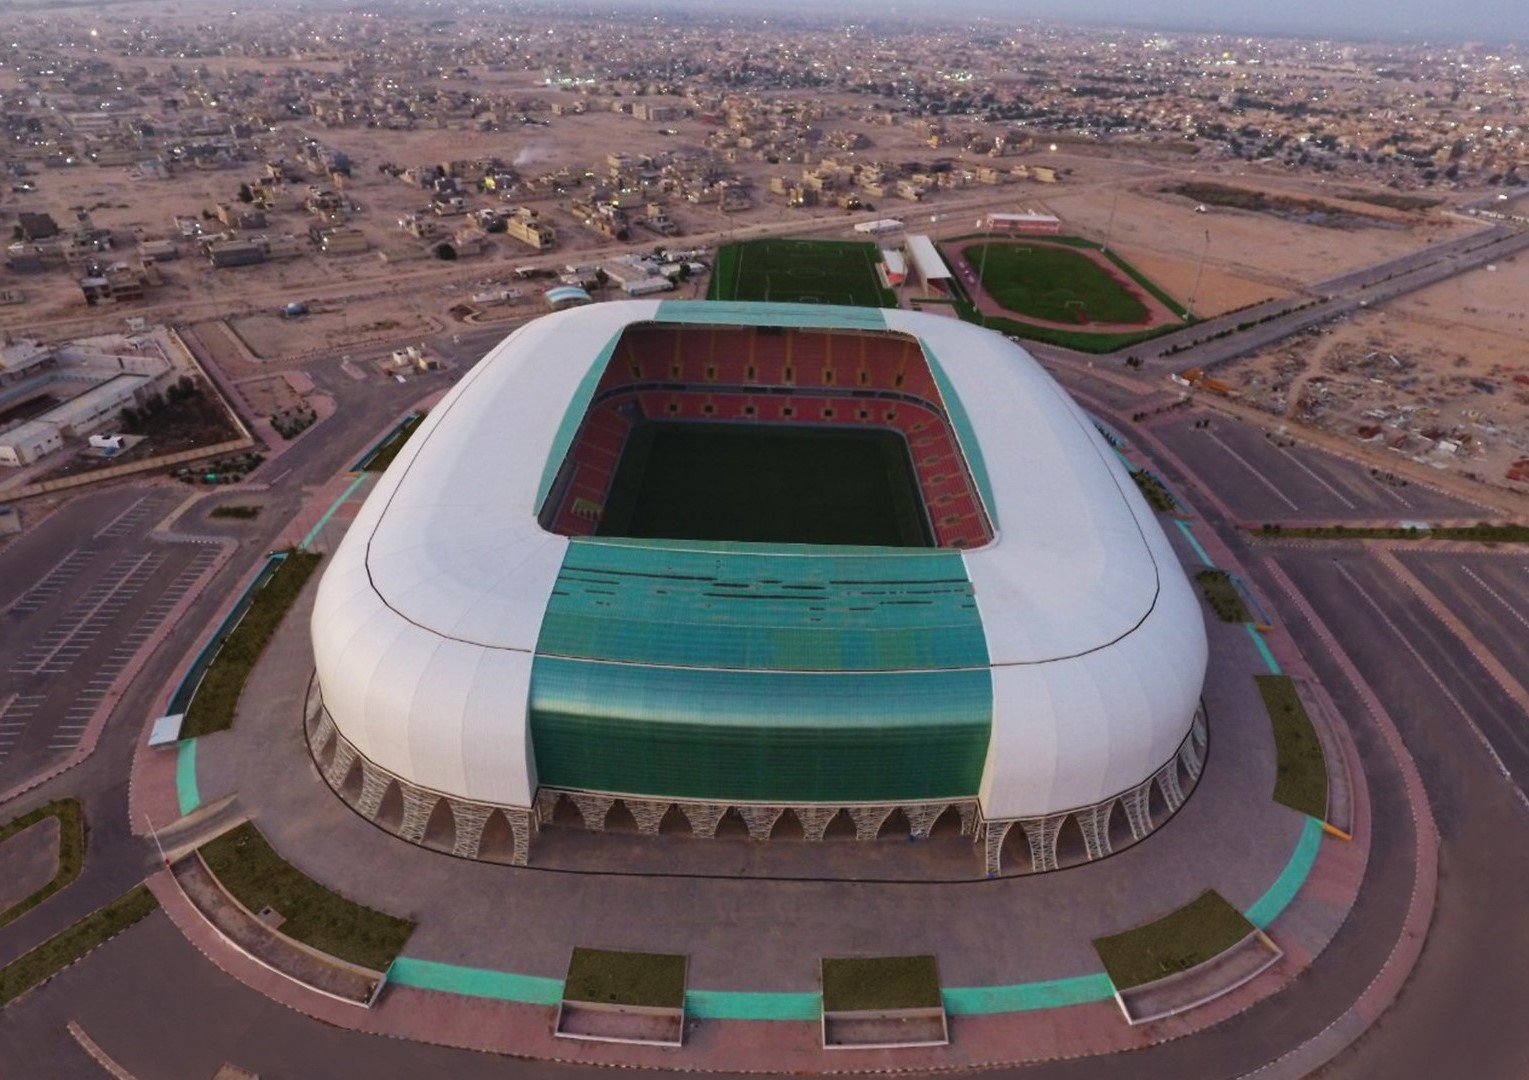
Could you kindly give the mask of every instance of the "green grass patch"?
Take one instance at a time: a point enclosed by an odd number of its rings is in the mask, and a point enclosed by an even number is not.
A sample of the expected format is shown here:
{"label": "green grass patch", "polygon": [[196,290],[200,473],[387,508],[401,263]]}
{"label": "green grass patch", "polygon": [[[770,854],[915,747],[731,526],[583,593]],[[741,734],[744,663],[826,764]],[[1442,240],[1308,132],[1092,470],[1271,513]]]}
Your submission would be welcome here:
{"label": "green grass patch", "polygon": [[1177,504],[1168,489],[1156,475],[1144,469],[1131,470],[1131,477],[1153,510],[1160,512],[1172,512],[1177,508]]}
{"label": "green grass patch", "polygon": [[259,514],[262,507],[254,505],[224,505],[213,508],[209,516],[213,518],[246,520],[256,518]]}
{"label": "green grass patch", "polygon": [[1277,773],[1273,797],[1275,801],[1319,820],[1326,820],[1328,781],[1324,754],[1313,725],[1288,676],[1263,675],[1255,677],[1272,725],[1277,753]]}
{"label": "green grass patch", "polygon": [[1204,596],[1218,617],[1223,621],[1237,623],[1252,622],[1252,617],[1227,571],[1218,569],[1207,569],[1196,573],[1196,579]]}
{"label": "green grass patch", "polygon": [[44,886],[0,913],[0,928],[12,922],[73,882],[82,871],[85,847],[85,829],[82,808],[76,799],[67,798],[47,803],[0,826],[0,844],[50,816],[56,816],[59,821],[58,868],[53,878]]}
{"label": "green grass patch", "polygon": [[915,475],[904,436],[890,431],[779,425],[748,425],[658,421],[641,423],[631,432],[614,479],[597,535],[615,537],[924,547],[931,546]]}
{"label": "green grass patch", "polygon": [[374,472],[385,471],[425,418],[425,413],[422,412],[405,421],[395,432],[392,437],[372,454],[361,466],[363,471]]}
{"label": "green grass patch", "polygon": [[247,822],[203,845],[199,850],[208,867],[225,889],[255,914],[270,906],[284,917],[279,932],[329,955],[375,970],[385,970],[402,949],[416,925],[409,920],[388,915],[345,898],[303,874],[280,857],[253,824]]}
{"label": "green grass patch", "polygon": [[1063,323],[1134,323],[1147,321],[1149,313],[1145,305],[1111,274],[1078,249],[1069,246],[1003,241],[971,245],[963,251],[966,262],[979,272],[982,287],[997,303],[1021,316]]}
{"label": "green grass patch", "polygon": [[897,307],[895,295],[882,286],[875,267],[879,257],[877,244],[867,242],[788,239],[764,239],[734,243],[720,247],[706,298],[716,300],[815,303],[871,307]]}
{"label": "green grass patch", "polygon": [[181,738],[196,737],[229,728],[233,723],[238,702],[249,675],[264,649],[322,558],[317,552],[292,551],[254,596],[244,616],[224,640],[197,687],[186,710],[181,732]]}
{"label": "green grass patch", "polygon": [[[1188,320],[1180,324],[1170,324],[1137,332],[1119,333],[1104,333],[1043,327],[1013,319],[984,315],[977,310],[959,277],[951,277],[955,312],[964,320],[1007,335],[1013,338],[1040,342],[1091,354],[1106,354],[1168,334],[1198,320]],[[1182,314],[1183,308],[1153,286],[1148,286],[1151,291],[1177,312]],[[1086,242],[1069,238],[1047,238],[1076,246],[1084,246]],[[951,264],[950,255],[942,249],[942,256]],[[1126,269],[1134,278],[1139,276],[1134,269]],[[1111,253],[1110,257],[1118,263],[1122,262]]]}
{"label": "green grass patch", "polygon": [[1362,527],[1340,526],[1293,527],[1267,523],[1256,530],[1256,535],[1273,538],[1321,539],[1366,539],[1409,540],[1432,539],[1462,540],[1486,543],[1529,543],[1529,526],[1518,524],[1498,524],[1483,522],[1470,526],[1436,527]]}
{"label": "green grass patch", "polygon": [[935,956],[916,956],[849,958],[822,958],[821,965],[824,1012],[873,1011],[941,1007],[942,998]]}
{"label": "green grass patch", "polygon": [[1187,970],[1220,954],[1238,943],[1255,929],[1252,923],[1216,891],[1209,889],[1190,903],[1161,919],[1122,933],[1095,939],[1093,944],[1116,990],[1126,990]]}
{"label": "green grass patch", "polygon": [[0,970],[0,1008],[30,989],[42,983],[120,932],[154,911],[158,903],[145,885],[140,885],[35,947]]}
{"label": "green grass patch", "polygon": [[568,968],[563,997],[570,1001],[679,1009],[683,1007],[686,984],[686,956],[603,950],[575,947]]}

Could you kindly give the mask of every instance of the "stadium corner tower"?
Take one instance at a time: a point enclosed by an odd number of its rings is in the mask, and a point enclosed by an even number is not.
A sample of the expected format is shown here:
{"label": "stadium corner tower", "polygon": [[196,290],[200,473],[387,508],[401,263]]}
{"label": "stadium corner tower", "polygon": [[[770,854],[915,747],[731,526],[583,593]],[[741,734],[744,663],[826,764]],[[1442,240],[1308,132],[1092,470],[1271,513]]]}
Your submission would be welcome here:
{"label": "stadium corner tower", "polygon": [[1199,775],[1207,741],[1200,700],[1208,653],[1200,605],[1155,517],[1097,428],[1028,354],[1002,336],[950,318],[899,310],[705,301],[628,301],[588,306],[538,318],[507,337],[434,408],[383,475],[324,572],[311,623],[317,672],[307,704],[307,737],[326,780],[357,811],[405,839],[471,857],[524,864],[538,828],[556,818],[599,830],[618,820],[643,832],[857,837],[958,831],[977,840],[990,872],[1045,869],[1102,856],[1144,837],[1176,810]]}

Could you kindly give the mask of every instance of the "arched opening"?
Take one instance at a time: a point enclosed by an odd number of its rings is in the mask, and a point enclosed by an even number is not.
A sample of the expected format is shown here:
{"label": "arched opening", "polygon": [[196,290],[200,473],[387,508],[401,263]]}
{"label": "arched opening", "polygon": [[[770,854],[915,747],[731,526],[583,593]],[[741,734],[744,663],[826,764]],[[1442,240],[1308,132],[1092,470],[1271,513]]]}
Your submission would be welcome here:
{"label": "arched opening", "polygon": [[606,832],[623,833],[633,834],[639,832],[636,820],[630,809],[623,800],[617,799],[606,814],[604,826]]}
{"label": "arched opening", "polygon": [[514,832],[505,813],[501,810],[495,809],[489,816],[485,824],[479,848],[479,858],[489,861],[507,863],[512,862],[514,853]]}
{"label": "arched opening", "polygon": [[1088,861],[1088,855],[1081,825],[1076,814],[1069,814],[1063,822],[1059,830],[1056,841],[1056,862],[1059,867],[1076,865]]}
{"label": "arched opening", "polygon": [[747,825],[742,816],[736,807],[729,807],[720,820],[715,833],[715,839],[746,839],[750,836]]}
{"label": "arched opening", "polygon": [[1171,812],[1162,794],[1160,784],[1154,779],[1149,786],[1149,792],[1148,807],[1151,818],[1152,828],[1160,827],[1171,816]]}
{"label": "arched opening", "polygon": [[1196,781],[1185,764],[1182,755],[1175,758],[1175,767],[1181,791],[1186,799],[1195,786]]}
{"label": "arched opening", "polygon": [[585,828],[586,824],[581,811],[568,795],[560,795],[554,805],[551,821],[552,825],[574,828]]}
{"label": "arched opening", "polygon": [[671,804],[662,817],[659,824],[659,834],[664,835],[679,835],[694,836],[693,831],[688,819],[677,804]]}
{"label": "arched opening", "polygon": [[956,806],[950,805],[936,819],[932,825],[929,834],[931,838],[961,837],[961,818],[960,813]]}
{"label": "arched opening", "polygon": [[1130,830],[1129,821],[1125,808],[1124,800],[1118,798],[1114,803],[1108,817],[1107,829],[1112,852],[1118,852],[1134,843],[1134,838]]}
{"label": "arched opening", "polygon": [[796,814],[791,809],[786,809],[776,821],[770,834],[770,840],[802,841],[806,838],[805,830]]}
{"label": "arched opening", "polygon": [[456,837],[456,819],[447,799],[439,798],[427,821],[423,841],[424,845],[448,851],[454,846]]}
{"label": "arched opening", "polygon": [[856,836],[856,830],[853,820],[847,810],[840,809],[830,820],[825,829],[824,840],[854,840]]}
{"label": "arched opening", "polygon": [[340,794],[346,802],[353,805],[359,798],[363,787],[364,774],[362,761],[358,758],[353,761],[340,786]]}
{"label": "arched opening", "polygon": [[338,747],[339,737],[335,732],[328,740],[318,747],[314,756],[315,763],[322,774],[326,774],[333,762]]}
{"label": "arched opening", "polygon": [[1009,828],[1001,847],[1001,861],[1002,869],[1005,874],[1030,873],[1033,869],[1028,838],[1023,826],[1016,821]]}
{"label": "arched opening", "polygon": [[894,839],[907,839],[911,837],[911,823],[902,808],[897,807],[884,820],[877,834],[877,840]]}
{"label": "arched opening", "polygon": [[396,780],[389,780],[376,813],[373,819],[375,823],[391,832],[397,832],[401,825],[403,816],[403,803],[401,787]]}

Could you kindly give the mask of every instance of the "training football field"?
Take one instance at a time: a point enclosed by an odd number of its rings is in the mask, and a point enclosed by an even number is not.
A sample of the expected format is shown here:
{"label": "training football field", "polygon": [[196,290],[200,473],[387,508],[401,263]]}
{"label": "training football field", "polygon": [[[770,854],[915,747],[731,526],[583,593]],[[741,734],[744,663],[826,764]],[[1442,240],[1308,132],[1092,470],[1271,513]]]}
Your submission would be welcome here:
{"label": "training football field", "polygon": [[895,297],[882,286],[875,268],[878,260],[877,245],[866,242],[770,239],[735,243],[720,247],[708,294],[708,299],[831,304],[872,307],[896,307]]}
{"label": "training football field", "polygon": [[980,277],[982,288],[993,300],[1007,310],[1036,319],[1082,325],[1093,323],[1132,324],[1149,322],[1150,312],[1122,279],[1079,250],[1062,246],[1010,242],[974,243],[963,250],[964,259]]}
{"label": "training football field", "polygon": [[762,542],[897,546],[930,546],[906,441],[899,433],[882,430],[838,430],[795,426],[648,422],[632,430],[620,461],[598,531],[600,536]]}

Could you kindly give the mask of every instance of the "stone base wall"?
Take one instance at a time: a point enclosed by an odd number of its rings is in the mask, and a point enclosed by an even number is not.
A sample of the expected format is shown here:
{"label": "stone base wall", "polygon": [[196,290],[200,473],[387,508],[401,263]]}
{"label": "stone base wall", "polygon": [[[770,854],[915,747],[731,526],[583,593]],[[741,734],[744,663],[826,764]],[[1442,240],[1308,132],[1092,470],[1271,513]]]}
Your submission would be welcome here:
{"label": "stone base wall", "polygon": [[1105,857],[1146,837],[1181,807],[1201,775],[1208,743],[1204,713],[1199,712],[1177,753],[1141,785],[1096,804],[1044,817],[984,820],[976,799],[884,804],[772,804],[636,798],[589,791],[538,788],[533,807],[517,807],[477,802],[417,786],[368,760],[340,733],[323,704],[316,677],[310,684],[303,722],[309,747],[322,776],[338,796],[361,815],[400,838],[467,858],[526,866],[533,837],[545,824],[572,825],[603,833],[617,821],[645,836],[677,831],[711,840],[726,832],[760,841],[787,836],[819,843],[832,834],[864,842],[892,835],[922,839],[941,831],[971,838],[989,877],[1003,873],[1005,859],[1013,871],[1016,854],[1024,856],[1024,872],[1044,872]]}

